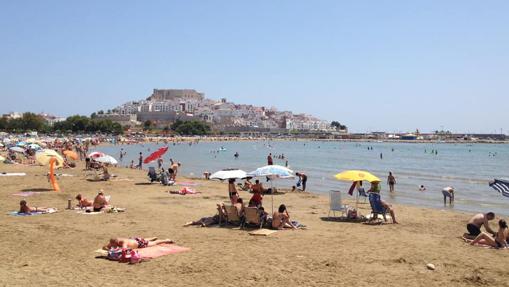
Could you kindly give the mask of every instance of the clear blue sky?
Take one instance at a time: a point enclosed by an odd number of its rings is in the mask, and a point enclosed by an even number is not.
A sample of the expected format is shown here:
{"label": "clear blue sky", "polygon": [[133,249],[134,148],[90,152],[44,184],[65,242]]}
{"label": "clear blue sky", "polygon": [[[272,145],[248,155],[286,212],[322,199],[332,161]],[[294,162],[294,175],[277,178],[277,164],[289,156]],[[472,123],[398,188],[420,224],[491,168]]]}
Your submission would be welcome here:
{"label": "clear blue sky", "polygon": [[235,102],[277,107],[281,110],[310,113],[327,120],[337,120],[349,126],[352,131],[429,131],[443,127],[452,131],[481,132],[509,131],[509,114],[506,109],[509,91],[509,1],[430,1],[338,1],[83,1],[2,1],[0,5],[0,112],[19,111],[47,112],[65,116],[78,113],[88,115],[97,110],[111,108],[127,101],[145,98],[156,88],[193,88],[206,93],[207,97],[217,99],[224,97]]}

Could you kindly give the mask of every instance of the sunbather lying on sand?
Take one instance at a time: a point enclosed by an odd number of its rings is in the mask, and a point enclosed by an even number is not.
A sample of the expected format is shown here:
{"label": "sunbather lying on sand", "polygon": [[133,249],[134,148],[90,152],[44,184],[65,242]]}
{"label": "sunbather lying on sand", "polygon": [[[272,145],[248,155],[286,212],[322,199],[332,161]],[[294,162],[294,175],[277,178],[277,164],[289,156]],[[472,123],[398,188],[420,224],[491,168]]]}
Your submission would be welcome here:
{"label": "sunbather lying on sand", "polygon": [[108,245],[106,245],[102,248],[105,250],[108,250],[112,248],[118,248],[116,247],[122,248],[133,249],[144,248],[161,244],[168,243],[174,243],[174,241],[169,239],[161,240],[157,240],[157,237],[149,238],[141,238],[135,237],[137,238],[111,238]]}
{"label": "sunbather lying on sand", "polygon": [[93,202],[81,196],[83,195],[79,194],[76,196],[76,200],[78,200],[78,202],[77,206],[80,208],[84,208],[93,206]]}
{"label": "sunbather lying on sand", "polygon": [[21,200],[20,203],[20,208],[18,212],[19,213],[29,214],[33,212],[39,212],[46,213],[51,211],[49,210],[55,210],[54,208],[38,207],[30,207],[25,200]]}
{"label": "sunbather lying on sand", "polygon": [[196,221],[187,222],[184,226],[200,225],[202,227],[207,227],[212,225],[219,224],[219,215],[215,215],[211,217],[204,217]]}

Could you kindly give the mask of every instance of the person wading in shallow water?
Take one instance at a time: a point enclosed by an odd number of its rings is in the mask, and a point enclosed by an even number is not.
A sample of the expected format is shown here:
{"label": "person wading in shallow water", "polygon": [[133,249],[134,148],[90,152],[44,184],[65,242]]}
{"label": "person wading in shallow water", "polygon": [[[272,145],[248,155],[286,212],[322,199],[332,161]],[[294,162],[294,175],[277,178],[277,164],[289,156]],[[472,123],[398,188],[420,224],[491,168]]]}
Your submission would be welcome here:
{"label": "person wading in shallow water", "polygon": [[389,172],[388,178],[387,179],[387,183],[389,186],[389,190],[390,192],[394,192],[394,185],[396,184],[396,180],[392,173],[393,172]]}

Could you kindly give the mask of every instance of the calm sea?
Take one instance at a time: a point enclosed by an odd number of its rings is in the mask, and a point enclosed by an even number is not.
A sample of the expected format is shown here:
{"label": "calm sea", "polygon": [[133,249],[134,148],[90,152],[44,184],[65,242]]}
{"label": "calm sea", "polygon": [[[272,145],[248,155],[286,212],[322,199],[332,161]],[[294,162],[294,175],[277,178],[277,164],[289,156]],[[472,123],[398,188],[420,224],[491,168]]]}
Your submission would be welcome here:
{"label": "calm sea", "polygon": [[[489,181],[495,178],[509,178],[509,145],[499,144],[374,143],[301,141],[255,141],[253,142],[202,142],[191,145],[185,143],[169,144],[170,149],[163,158],[166,168],[171,158],[182,163],[180,173],[189,176],[201,176],[204,171],[212,172],[225,168],[239,168],[248,172],[266,164],[266,158],[269,153],[276,155],[284,154],[291,169],[303,172],[308,175],[308,189],[313,192],[326,193],[331,189],[347,191],[351,183],[339,182],[332,177],[337,173],[349,169],[357,169],[368,170],[382,179],[382,198],[390,202],[437,208],[443,208],[442,187],[453,186],[456,190],[456,197],[454,209],[468,212],[489,211],[509,215],[509,200],[488,186]],[[118,159],[121,147],[128,153],[120,164],[127,166],[134,159],[136,164],[139,151],[145,156],[165,144],[149,144],[104,146],[97,149],[113,156]],[[396,191],[393,195],[389,194],[386,179],[389,171],[393,172],[397,180]],[[275,186],[290,187],[295,184],[296,180],[279,180]],[[274,158],[274,164],[285,165],[285,160]],[[423,192],[419,191],[419,185],[424,185],[427,190]],[[235,151],[239,153],[239,159],[234,158]],[[217,152],[222,146],[226,150]],[[439,154],[432,153],[433,149]]]}

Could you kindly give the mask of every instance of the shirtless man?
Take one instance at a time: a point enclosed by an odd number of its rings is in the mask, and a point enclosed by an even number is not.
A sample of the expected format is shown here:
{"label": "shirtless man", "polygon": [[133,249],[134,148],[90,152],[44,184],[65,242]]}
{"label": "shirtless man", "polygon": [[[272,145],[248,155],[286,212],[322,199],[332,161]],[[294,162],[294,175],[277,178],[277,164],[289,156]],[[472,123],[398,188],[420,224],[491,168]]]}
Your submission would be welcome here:
{"label": "shirtless man", "polygon": [[169,243],[171,244],[175,242],[169,239],[161,240],[157,240],[157,237],[150,238],[144,239],[146,238],[140,238],[111,238],[108,245],[106,245],[102,248],[105,250],[108,250],[112,248],[122,248],[133,249],[144,248],[161,244]]}
{"label": "shirtless man", "polygon": [[49,211],[49,209],[44,207],[30,207],[25,200],[21,200],[20,203],[20,208],[18,212],[18,213],[29,214],[33,212],[40,212],[44,213]]}
{"label": "shirtless man", "polygon": [[470,237],[474,237],[478,236],[481,232],[481,231],[480,227],[484,225],[485,230],[489,233],[493,235],[497,234],[491,229],[489,225],[489,221],[493,220],[495,218],[495,214],[493,212],[489,212],[484,214],[480,213],[475,215],[468,221],[467,226],[468,234]]}
{"label": "shirtless man", "polygon": [[84,208],[89,207],[93,205],[93,202],[81,196],[83,195],[79,194],[76,196],[76,200],[78,200],[78,202],[77,206],[80,208]]}
{"label": "shirtless man", "polygon": [[103,191],[101,189],[98,194],[94,199],[93,206],[93,210],[94,212],[98,212],[107,207],[108,207],[109,203],[104,195]]}
{"label": "shirtless man", "polygon": [[278,209],[278,211],[274,212],[272,222],[272,227],[275,229],[283,230],[281,229],[288,228],[296,229],[298,228],[294,226],[290,220],[290,217],[288,213],[284,204],[281,204]]}

